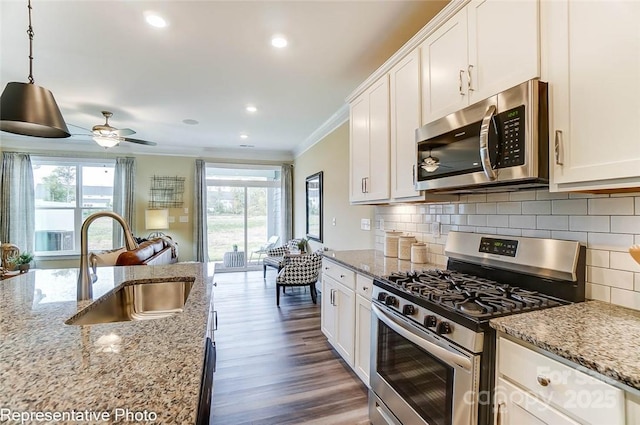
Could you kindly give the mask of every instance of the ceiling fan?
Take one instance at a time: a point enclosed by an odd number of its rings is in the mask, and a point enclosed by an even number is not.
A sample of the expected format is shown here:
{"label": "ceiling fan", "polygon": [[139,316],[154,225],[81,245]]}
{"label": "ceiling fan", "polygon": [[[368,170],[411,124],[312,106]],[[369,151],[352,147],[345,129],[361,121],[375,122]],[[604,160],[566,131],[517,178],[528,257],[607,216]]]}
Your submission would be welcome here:
{"label": "ceiling fan", "polygon": [[106,123],[93,126],[90,132],[93,139],[97,144],[103,147],[108,148],[116,146],[121,142],[128,142],[145,145],[153,146],[157,145],[157,143],[144,140],[126,137],[127,136],[137,133],[133,130],[128,128],[122,129],[117,129],[109,124],[109,120],[113,115],[113,113],[108,111],[101,111]]}

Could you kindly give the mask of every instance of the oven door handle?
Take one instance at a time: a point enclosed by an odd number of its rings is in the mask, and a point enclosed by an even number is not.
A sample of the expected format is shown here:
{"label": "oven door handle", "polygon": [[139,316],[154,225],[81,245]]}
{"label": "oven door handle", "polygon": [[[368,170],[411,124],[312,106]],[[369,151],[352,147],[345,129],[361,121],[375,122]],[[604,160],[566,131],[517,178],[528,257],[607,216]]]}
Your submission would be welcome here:
{"label": "oven door handle", "polygon": [[462,355],[452,352],[417,335],[407,328],[407,325],[388,315],[373,303],[372,310],[379,320],[383,322],[390,328],[406,339],[412,342],[429,353],[449,364],[455,364],[467,370],[471,370],[472,364],[470,359]]}
{"label": "oven door handle", "polygon": [[487,110],[481,124],[479,143],[481,163],[485,174],[489,180],[493,181],[497,179],[497,174],[491,163],[488,144],[490,126],[492,119],[496,112],[496,108],[494,105],[490,105]]}

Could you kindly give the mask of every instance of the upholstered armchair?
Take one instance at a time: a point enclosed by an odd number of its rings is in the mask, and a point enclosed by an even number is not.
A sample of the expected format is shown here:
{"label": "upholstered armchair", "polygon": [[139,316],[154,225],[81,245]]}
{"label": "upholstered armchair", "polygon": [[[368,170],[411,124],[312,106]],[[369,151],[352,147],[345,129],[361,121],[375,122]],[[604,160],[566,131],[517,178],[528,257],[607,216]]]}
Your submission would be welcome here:
{"label": "upholstered armchair", "polygon": [[315,305],[317,301],[316,283],[319,277],[319,273],[321,269],[322,259],[322,251],[317,251],[310,254],[290,257],[284,256],[284,264],[276,279],[276,303],[279,308],[280,294],[280,288],[282,288],[282,292],[286,293],[286,287],[295,286],[309,286],[312,300]]}
{"label": "upholstered armchair", "polygon": [[292,250],[297,249],[298,244],[302,239],[290,239],[285,245],[271,249],[267,250],[267,255],[263,260],[263,278],[266,278],[266,270],[268,266],[275,268],[280,271],[284,265],[284,260],[285,256],[289,254]]}

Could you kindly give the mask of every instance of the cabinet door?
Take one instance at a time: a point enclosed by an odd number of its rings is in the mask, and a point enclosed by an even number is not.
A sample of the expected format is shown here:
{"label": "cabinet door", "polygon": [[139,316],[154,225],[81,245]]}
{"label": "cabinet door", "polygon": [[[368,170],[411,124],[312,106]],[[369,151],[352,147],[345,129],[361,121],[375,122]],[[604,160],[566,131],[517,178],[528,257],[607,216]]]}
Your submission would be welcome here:
{"label": "cabinet door", "polygon": [[497,378],[496,395],[496,425],[579,425],[579,423],[573,420],[525,392],[521,390],[502,378]]}
{"label": "cabinet door", "polygon": [[365,198],[372,201],[379,200],[385,200],[389,198],[390,156],[389,105],[389,87],[388,76],[386,75],[379,80],[368,90],[369,96],[369,171],[365,185],[366,194]]}
{"label": "cabinet door", "polygon": [[552,190],[575,190],[610,189],[640,186],[640,142],[640,97],[638,89],[640,83],[640,1],[580,2],[563,0],[544,3],[544,18],[548,33],[544,47],[548,55],[545,59],[550,87],[550,103],[552,122],[550,128],[550,161],[554,164],[551,184]]}
{"label": "cabinet door", "polygon": [[466,88],[467,84],[467,9],[464,8],[447,21],[424,41],[420,46],[421,56],[422,90],[422,123],[426,124],[468,105]]}
{"label": "cabinet door", "polygon": [[470,105],[540,75],[539,56],[539,13],[537,0],[506,1],[496,0],[472,0],[467,7],[468,13],[468,48],[467,87]]}
{"label": "cabinet door", "polygon": [[333,345],[336,338],[336,328],[337,318],[336,316],[337,312],[333,304],[335,289],[337,285],[330,277],[323,275],[322,282],[321,307],[321,329],[329,341]]}
{"label": "cabinet door", "polygon": [[350,201],[361,201],[365,200],[366,195],[364,187],[365,181],[369,174],[369,158],[370,154],[369,145],[369,100],[368,93],[364,93],[350,105],[350,188]]}
{"label": "cabinet door", "polygon": [[397,199],[419,196],[420,192],[414,189],[417,157],[415,135],[415,130],[421,126],[420,68],[420,49],[416,49],[390,70],[391,148],[391,198]]}
{"label": "cabinet door", "polygon": [[369,387],[370,360],[371,350],[371,301],[360,295],[356,295],[356,321],[355,338],[356,342],[355,351],[355,371],[364,383]]}
{"label": "cabinet door", "polygon": [[355,343],[355,295],[354,291],[343,286],[338,283],[335,288],[334,303],[334,308],[336,311],[336,336],[334,346],[348,364],[353,368],[355,355],[354,351]]}

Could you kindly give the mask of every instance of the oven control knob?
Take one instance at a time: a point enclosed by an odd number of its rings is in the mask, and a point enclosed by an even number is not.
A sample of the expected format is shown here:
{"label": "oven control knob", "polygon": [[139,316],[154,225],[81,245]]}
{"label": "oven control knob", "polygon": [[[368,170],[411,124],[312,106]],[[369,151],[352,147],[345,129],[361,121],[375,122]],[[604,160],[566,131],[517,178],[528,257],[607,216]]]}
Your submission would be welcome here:
{"label": "oven control knob", "polygon": [[402,313],[405,315],[414,315],[415,313],[415,308],[413,305],[407,304],[408,305],[404,305],[403,308]]}
{"label": "oven control knob", "polygon": [[447,322],[441,322],[437,324],[436,331],[437,333],[442,335],[445,334],[450,334],[452,331],[450,324]]}
{"label": "oven control knob", "polygon": [[424,325],[427,327],[436,327],[437,323],[437,319],[436,316],[431,315],[427,315],[424,319]]}
{"label": "oven control knob", "polygon": [[386,292],[380,292],[377,297],[378,301],[385,302],[386,299],[388,295]]}
{"label": "oven control knob", "polygon": [[384,301],[386,305],[391,306],[397,306],[398,302],[396,297],[390,295],[386,297]]}

